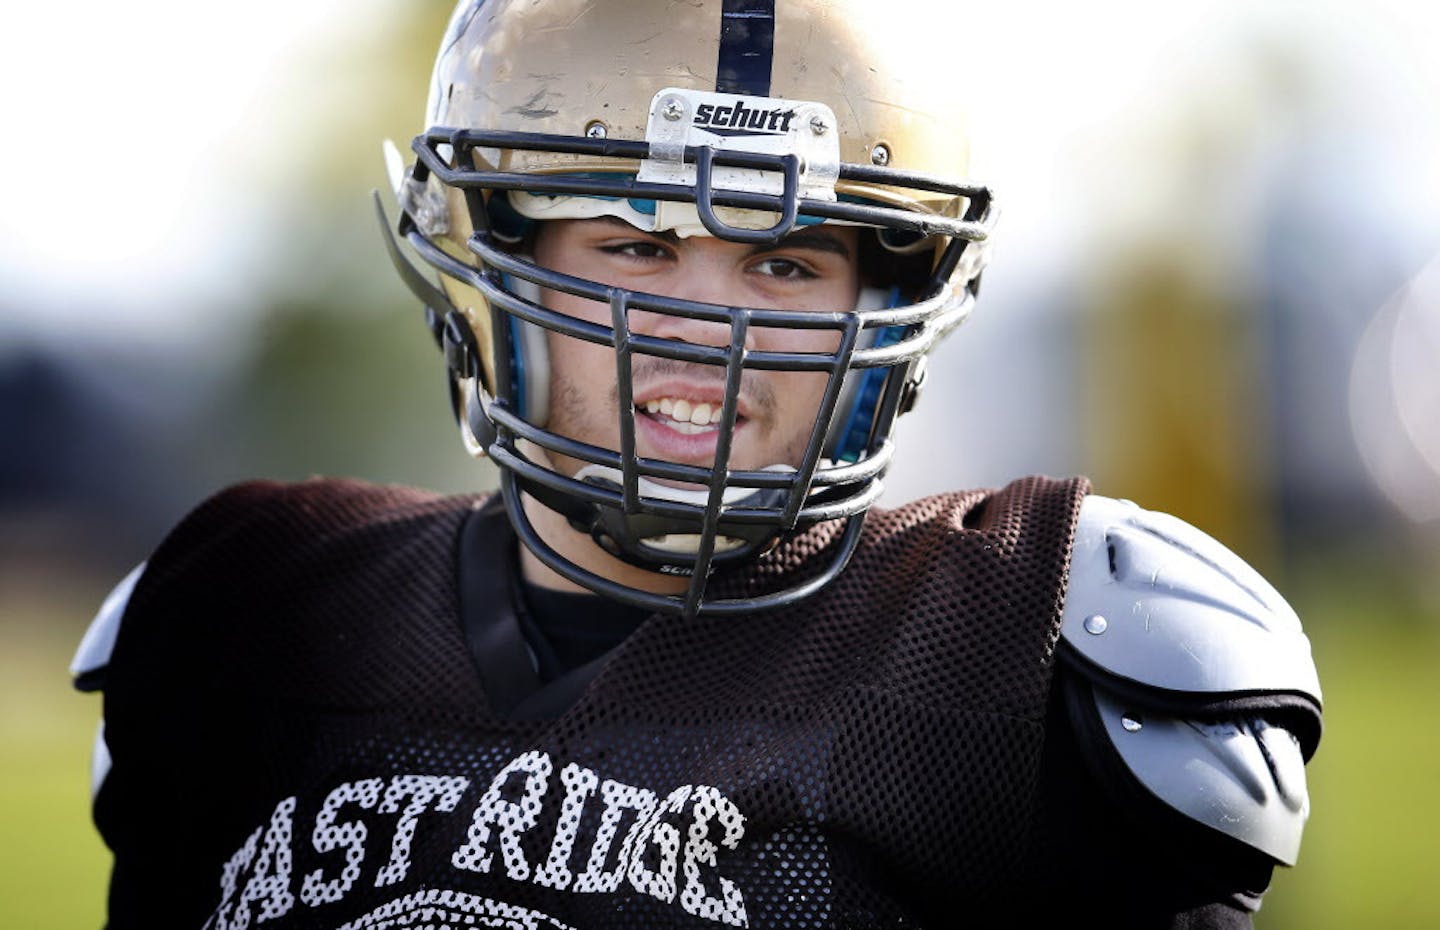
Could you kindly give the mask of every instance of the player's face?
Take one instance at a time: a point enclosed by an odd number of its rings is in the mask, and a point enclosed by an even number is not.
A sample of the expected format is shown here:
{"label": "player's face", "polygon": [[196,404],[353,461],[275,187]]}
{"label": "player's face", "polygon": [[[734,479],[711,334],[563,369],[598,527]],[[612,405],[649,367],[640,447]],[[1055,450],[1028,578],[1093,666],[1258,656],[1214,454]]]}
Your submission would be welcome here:
{"label": "player's face", "polygon": [[[617,218],[544,222],[535,243],[535,257],[540,266],[627,289],[716,304],[792,310],[847,310],[855,306],[860,283],[856,227],[812,226],[786,237],[775,246],[753,246],[702,236],[685,238],[643,232]],[[724,392],[725,368],[638,354],[632,356],[637,453],[644,457],[705,466],[713,464]],[[746,370],[742,379],[730,467],[753,470],[775,464],[799,466],[828,380],[824,373]],[[552,390],[550,430],[609,449],[619,448],[618,392],[614,349],[550,332]],[[641,311],[630,311],[629,326],[635,333],[705,345],[729,346],[729,325]],[[839,342],[836,331],[751,326],[747,344],[750,349],[810,353],[834,351]],[[610,325],[610,306],[559,292],[545,292],[545,305],[578,318]],[[572,475],[582,463],[562,458],[556,465]]]}

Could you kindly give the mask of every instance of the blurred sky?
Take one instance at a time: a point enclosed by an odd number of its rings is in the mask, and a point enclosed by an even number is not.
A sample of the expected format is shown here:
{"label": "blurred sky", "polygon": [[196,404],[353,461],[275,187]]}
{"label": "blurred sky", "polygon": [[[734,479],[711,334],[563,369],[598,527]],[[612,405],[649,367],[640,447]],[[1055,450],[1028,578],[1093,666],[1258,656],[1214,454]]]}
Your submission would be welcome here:
{"label": "blurred sky", "polygon": [[279,200],[289,194],[282,166],[323,141],[303,134],[307,124],[327,128],[326,108],[343,105],[344,96],[329,86],[353,76],[325,66],[371,35],[398,11],[388,0],[262,0],[224,5],[158,0],[117,4],[86,0],[68,3],[11,5],[0,31],[0,74],[5,96],[0,167],[11,195],[0,226],[0,266],[7,300],[3,334],[49,340],[195,339],[206,332],[199,318],[255,312],[264,292],[248,284],[274,266],[285,245]]}
{"label": "blurred sky", "polygon": [[[389,73],[384,36],[411,10],[433,21],[446,4],[367,0],[258,0],[233,6],[147,0],[123,4],[83,1],[9,8],[0,35],[4,146],[0,159],[9,192],[0,238],[6,292],[30,298],[9,308],[5,323],[44,337],[78,326],[119,338],[181,326],[196,303],[227,308],[247,302],[240,282],[272,267],[285,244],[272,198],[291,195],[283,169],[319,146],[339,142],[338,169],[348,174],[376,157],[377,139],[324,139],[337,124],[335,109],[358,105],[350,85]],[[1399,235],[1434,236],[1440,183],[1432,158],[1440,148],[1440,57],[1431,53],[1440,29],[1440,6],[1415,0],[1383,0],[1358,7],[1338,0],[1170,5],[1110,0],[1099,3],[947,3],[959,83],[972,88],[978,175],[1000,187],[1006,199],[1005,249],[1025,257],[1027,277],[1050,263],[1094,258],[1077,240],[1098,248],[1188,220],[1196,233],[1229,232],[1241,250],[1264,170],[1298,133],[1325,146],[1324,159],[1354,172]],[[1227,130],[1244,143],[1240,150],[1208,151],[1215,188],[1194,199],[1210,216],[1177,211],[1188,160],[1175,150]],[[373,67],[356,68],[356,50],[380,57]],[[96,319],[95,303],[124,309]],[[417,129],[423,98],[413,104]]]}

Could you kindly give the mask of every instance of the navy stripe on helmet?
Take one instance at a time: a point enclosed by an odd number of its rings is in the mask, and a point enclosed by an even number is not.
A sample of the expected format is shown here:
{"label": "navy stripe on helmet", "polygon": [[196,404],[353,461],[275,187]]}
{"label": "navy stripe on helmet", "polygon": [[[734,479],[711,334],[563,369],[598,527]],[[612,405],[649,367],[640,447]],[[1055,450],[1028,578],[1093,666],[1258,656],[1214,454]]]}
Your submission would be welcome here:
{"label": "navy stripe on helmet", "polygon": [[774,36],[775,0],[723,0],[722,18],[717,67],[716,92],[757,96],[770,96]]}

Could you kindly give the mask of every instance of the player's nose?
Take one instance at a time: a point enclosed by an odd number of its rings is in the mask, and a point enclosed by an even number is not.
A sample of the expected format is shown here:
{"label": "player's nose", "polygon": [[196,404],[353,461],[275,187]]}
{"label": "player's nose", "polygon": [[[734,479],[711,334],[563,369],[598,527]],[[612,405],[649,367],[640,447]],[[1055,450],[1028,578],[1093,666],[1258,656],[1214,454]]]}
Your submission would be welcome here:
{"label": "player's nose", "polygon": [[[630,320],[632,331],[657,338],[679,341],[697,345],[724,347],[730,346],[737,329],[735,317],[739,310],[716,300],[698,300],[687,296],[684,300],[707,305],[704,309],[681,304],[649,311],[631,311]],[[748,348],[753,345],[753,333],[749,327],[743,327],[742,343]]]}
{"label": "player's nose", "polygon": [[[668,282],[664,296],[675,299],[675,305],[631,313],[631,325],[638,333],[696,344],[722,347],[730,345],[745,305],[744,283],[734,280],[733,272],[719,263],[693,262]],[[742,327],[746,347],[753,346],[753,327]]]}

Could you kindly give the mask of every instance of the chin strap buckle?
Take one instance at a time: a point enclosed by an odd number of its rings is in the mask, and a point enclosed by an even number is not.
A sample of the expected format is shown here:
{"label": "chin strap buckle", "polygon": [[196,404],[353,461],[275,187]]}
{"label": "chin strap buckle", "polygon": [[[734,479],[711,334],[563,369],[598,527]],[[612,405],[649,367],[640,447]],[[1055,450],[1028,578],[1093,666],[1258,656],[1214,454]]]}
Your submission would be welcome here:
{"label": "chin strap buckle", "polygon": [[911,371],[903,387],[898,406],[898,414],[902,415],[910,412],[915,407],[924,388],[928,376],[927,357],[922,355],[914,363]]}
{"label": "chin strap buckle", "polygon": [[455,376],[462,379],[475,377],[478,372],[478,346],[473,332],[467,320],[458,311],[450,310],[444,317],[441,337],[442,349],[447,366]]}

